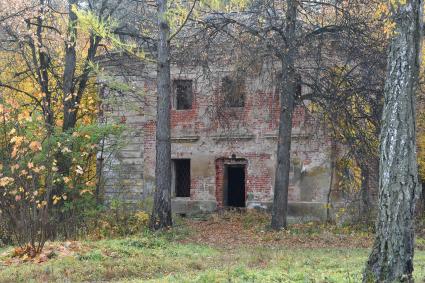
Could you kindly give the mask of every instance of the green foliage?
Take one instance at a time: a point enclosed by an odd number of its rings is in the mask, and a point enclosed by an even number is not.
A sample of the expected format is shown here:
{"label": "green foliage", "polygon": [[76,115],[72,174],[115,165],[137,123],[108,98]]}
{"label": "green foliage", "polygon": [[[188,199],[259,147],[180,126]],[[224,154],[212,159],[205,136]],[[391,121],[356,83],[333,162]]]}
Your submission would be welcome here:
{"label": "green foliage", "polygon": [[423,238],[417,238],[416,241],[416,248],[419,250],[425,250],[425,239]]}
{"label": "green foliage", "polygon": [[417,118],[417,129],[418,129],[417,133],[418,161],[419,178],[423,181],[425,180],[425,127],[425,112],[422,106],[418,111]]}
{"label": "green foliage", "polygon": [[95,250],[93,251],[92,251],[83,255],[79,255],[77,256],[78,260],[83,261],[102,261],[104,258],[102,254],[99,250]]}
{"label": "green foliage", "polygon": [[132,247],[138,249],[145,249],[143,248],[154,249],[164,248],[167,246],[167,242],[162,239],[158,237],[142,237],[144,238],[134,239],[124,240],[121,244],[126,247]]}
{"label": "green foliage", "polygon": [[348,157],[343,157],[337,161],[337,171],[339,183],[338,184],[338,188],[343,191],[347,194],[360,191],[361,187],[361,169],[353,159]]}
{"label": "green foliage", "polygon": [[140,203],[134,207],[129,208],[127,204],[116,199],[113,199],[109,205],[87,210],[83,217],[82,221],[85,223],[85,228],[82,234],[84,237],[92,239],[100,239],[113,238],[139,234],[144,233],[148,227],[149,217],[144,202]]}
{"label": "green foliage", "polygon": [[114,19],[110,17],[106,20],[99,19],[99,17],[95,15],[92,11],[86,10],[79,10],[75,4],[72,8],[72,11],[77,15],[79,24],[81,29],[87,32],[90,32],[102,38],[108,38],[112,35],[112,31],[119,25]]}
{"label": "green foliage", "polygon": [[[69,132],[62,132],[58,127],[46,127],[42,114],[36,111],[30,112],[16,101],[10,99],[0,105],[0,203],[2,220],[13,237],[14,242],[22,246],[28,243],[39,253],[47,239],[57,236],[58,229],[62,227],[68,231],[75,219],[85,210],[94,204],[94,193],[96,185],[96,169],[93,165],[102,140],[111,136],[119,136],[122,132],[122,127],[114,125],[80,125]],[[69,165],[69,170],[63,170],[65,164]]]}
{"label": "green foliage", "polygon": [[79,29],[90,34],[94,35],[100,39],[104,40],[106,44],[118,50],[125,51],[136,56],[141,59],[145,58],[145,53],[137,47],[137,43],[125,42],[121,41],[115,34],[114,31],[118,26],[118,22],[111,17],[108,17],[105,19],[98,17],[93,11],[77,9],[75,5],[72,10],[77,16],[78,19]]}
{"label": "green foliage", "polygon": [[253,1],[249,0],[201,0],[200,2],[202,6],[210,7],[211,9],[228,12],[235,11],[239,11],[243,10],[248,7],[251,3]]}

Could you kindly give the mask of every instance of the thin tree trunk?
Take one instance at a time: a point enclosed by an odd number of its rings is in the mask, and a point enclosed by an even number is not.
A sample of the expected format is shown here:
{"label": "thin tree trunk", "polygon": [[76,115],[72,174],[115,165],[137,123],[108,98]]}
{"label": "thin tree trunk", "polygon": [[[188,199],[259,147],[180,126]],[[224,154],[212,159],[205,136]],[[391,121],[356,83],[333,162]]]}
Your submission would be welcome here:
{"label": "thin tree trunk", "polygon": [[277,155],[277,162],[274,189],[274,197],[272,213],[271,227],[276,230],[286,228],[287,224],[288,194],[290,162],[291,137],[292,131],[292,119],[297,81],[294,64],[296,52],[295,45],[295,35],[297,12],[297,0],[287,0],[286,22],[287,26],[285,31],[287,44],[287,49],[282,60],[281,105],[279,127]]}
{"label": "thin tree trunk", "polygon": [[157,60],[157,114],[156,137],[156,167],[155,174],[156,186],[154,198],[154,206],[150,221],[150,227],[155,230],[171,226],[172,225],[171,204],[171,153],[170,130],[170,103],[171,99],[170,66],[170,56],[169,37],[170,29],[166,19],[167,5],[167,0],[157,0],[158,8],[158,14],[159,36]]}
{"label": "thin tree trunk", "polygon": [[330,168],[330,172],[331,176],[330,177],[329,188],[327,196],[326,211],[326,220],[329,224],[332,220],[331,213],[332,202],[331,198],[332,192],[334,185],[334,178],[336,166],[337,150],[337,145],[336,140],[333,136],[331,142],[331,150],[330,157],[331,161]]}
{"label": "thin tree trunk", "polygon": [[420,214],[423,218],[425,215],[425,188],[424,183],[421,179],[420,183],[421,193],[420,199],[421,201],[420,203],[421,207]]}
{"label": "thin tree trunk", "polygon": [[371,207],[370,196],[369,182],[370,178],[369,173],[369,169],[367,165],[363,165],[362,167],[361,165],[361,191],[360,212],[360,219],[363,223],[367,224],[370,216]]}
{"label": "thin tree trunk", "polygon": [[[43,38],[43,30],[44,28],[42,15],[46,14],[44,8],[45,2],[44,0],[40,0],[40,14],[37,18],[36,43],[32,40],[32,46],[33,58],[34,62],[37,62],[37,53],[38,57],[39,63],[33,64],[36,66],[38,65],[37,75],[40,87],[43,93],[45,94],[43,98],[43,103],[45,118],[47,129],[49,133],[53,133],[54,129],[54,125],[55,117],[54,112],[51,105],[52,101],[52,94],[49,87],[49,69],[51,60],[48,54],[45,49],[39,47],[44,47]],[[38,44],[39,48],[37,52],[34,44]]]}
{"label": "thin tree trunk", "polygon": [[422,0],[407,0],[405,4],[396,4],[392,16],[395,26],[388,57],[384,107],[381,134],[379,186],[379,210],[376,228],[376,236],[374,245],[366,266],[363,282],[412,282],[414,247],[414,222],[415,202],[419,191],[417,171],[415,133],[415,94],[417,87],[419,71],[419,57],[421,45],[422,11]]}

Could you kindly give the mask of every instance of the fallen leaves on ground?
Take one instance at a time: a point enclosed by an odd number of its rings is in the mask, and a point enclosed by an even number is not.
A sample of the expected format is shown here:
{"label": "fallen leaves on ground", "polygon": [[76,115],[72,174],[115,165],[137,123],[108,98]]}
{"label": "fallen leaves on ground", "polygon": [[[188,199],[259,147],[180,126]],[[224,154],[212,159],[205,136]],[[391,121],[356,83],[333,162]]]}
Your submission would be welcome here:
{"label": "fallen leaves on ground", "polygon": [[7,251],[0,255],[0,264],[7,266],[14,264],[18,264],[26,262],[41,263],[45,262],[52,258],[61,257],[72,256],[78,252],[84,249],[80,243],[76,241],[67,241],[62,243],[54,242],[47,242],[41,253],[36,255],[31,255],[27,250],[28,245],[23,248],[19,247],[15,248],[11,251]]}
{"label": "fallen leaves on ground", "polygon": [[[193,243],[210,245],[216,247],[230,249],[234,249],[243,246],[279,246],[291,248],[368,248],[372,245],[373,239],[372,235],[368,233],[353,232],[347,231],[343,233],[336,232],[333,226],[326,227],[325,225],[317,223],[298,224],[290,225],[287,230],[277,231],[272,231],[266,228],[266,223],[252,221],[248,226],[243,215],[241,217],[235,216],[216,218],[218,217],[211,217],[206,220],[187,220],[186,225],[194,232],[181,242],[185,243]],[[314,232],[311,231],[314,227]]]}
{"label": "fallen leaves on ground", "polygon": [[[304,248],[308,249],[315,248],[369,248],[372,244],[373,237],[371,233],[358,231],[351,228],[339,228],[335,226],[316,223],[296,224],[290,225],[287,230],[277,231],[272,231],[266,228],[270,220],[268,214],[255,212],[228,212],[220,214],[211,214],[205,220],[185,219],[183,225],[191,232],[178,242],[184,243],[195,243],[228,250],[230,254],[240,248],[253,247]],[[69,241],[65,242],[47,242],[41,254],[31,256],[24,250],[10,250],[0,255],[0,265],[9,265],[27,262],[42,263],[51,259],[77,255],[91,250],[90,246],[82,242]],[[117,258],[116,253],[107,250],[103,252],[107,257]]]}

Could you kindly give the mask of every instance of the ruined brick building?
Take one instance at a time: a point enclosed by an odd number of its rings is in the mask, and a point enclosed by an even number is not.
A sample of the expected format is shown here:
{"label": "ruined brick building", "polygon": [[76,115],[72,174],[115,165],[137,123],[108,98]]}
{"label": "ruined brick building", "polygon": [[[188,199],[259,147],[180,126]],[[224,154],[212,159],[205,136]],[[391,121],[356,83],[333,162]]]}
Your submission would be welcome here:
{"label": "ruined brick building", "polygon": [[[206,77],[198,66],[184,68],[172,65],[172,140],[173,212],[182,213],[205,212],[227,207],[270,208],[273,198],[273,189],[276,160],[277,138],[279,110],[279,93],[272,73],[233,75],[226,66],[212,68]],[[113,81],[115,86],[106,85],[101,88],[103,99],[103,121],[108,122],[114,119],[126,125],[127,129],[122,148],[110,155],[112,167],[105,167],[103,174],[105,181],[104,192],[107,199],[119,198],[129,203],[138,202],[150,196],[154,189],[155,155],[155,124],[156,94],[155,65],[143,63],[133,58],[119,56],[112,60],[100,60],[109,81]],[[313,219],[324,219],[326,212],[326,203],[331,183],[330,140],[322,121],[308,114],[305,106],[298,106],[293,117],[293,123],[291,179],[289,191],[289,216]],[[124,89],[117,90],[116,85],[126,84]],[[300,85],[299,92],[306,91]]]}

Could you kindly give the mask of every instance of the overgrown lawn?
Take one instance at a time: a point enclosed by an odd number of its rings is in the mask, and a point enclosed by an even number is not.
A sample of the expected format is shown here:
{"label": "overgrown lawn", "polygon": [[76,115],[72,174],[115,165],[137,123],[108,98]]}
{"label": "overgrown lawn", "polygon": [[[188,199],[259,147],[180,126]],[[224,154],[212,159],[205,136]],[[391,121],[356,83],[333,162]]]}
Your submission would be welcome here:
{"label": "overgrown lawn", "polygon": [[[2,252],[0,258],[0,282],[71,282],[94,281],[129,282],[361,282],[361,273],[369,252],[368,248],[357,248],[353,246],[353,239],[357,238],[360,243],[363,236],[365,242],[370,242],[370,236],[347,231],[347,236],[334,232],[330,234],[328,229],[318,229],[292,227],[293,232],[279,232],[261,231],[258,227],[244,228],[244,219],[221,220],[190,222],[181,227],[168,232],[155,234],[147,232],[137,236],[118,239],[107,239],[96,241],[84,241],[68,243],[53,243],[49,244],[62,252],[52,253],[49,260],[41,263],[29,262],[12,262],[10,256],[12,248]],[[425,252],[417,250],[415,260],[415,282],[425,282]],[[232,233],[224,236],[223,231],[238,231],[239,235],[234,235],[233,243],[228,243]],[[206,226],[212,226],[211,232],[205,233]],[[333,242],[336,238],[341,241],[336,247]],[[257,242],[246,240],[254,238]],[[343,246],[344,240],[348,246]],[[217,228],[222,225],[222,230]]]}

